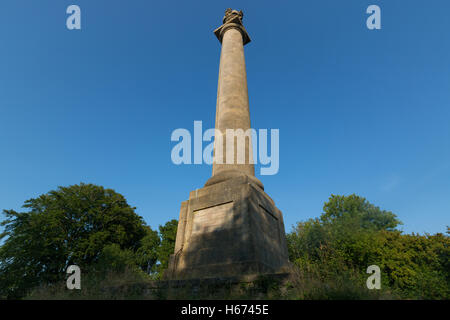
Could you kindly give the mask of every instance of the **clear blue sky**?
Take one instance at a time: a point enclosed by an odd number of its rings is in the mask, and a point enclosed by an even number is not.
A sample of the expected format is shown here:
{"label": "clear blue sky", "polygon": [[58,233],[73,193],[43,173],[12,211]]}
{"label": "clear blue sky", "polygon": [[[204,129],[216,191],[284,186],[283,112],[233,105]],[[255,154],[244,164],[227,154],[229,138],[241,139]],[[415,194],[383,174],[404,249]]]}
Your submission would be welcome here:
{"label": "clear blue sky", "polygon": [[[205,129],[214,126],[220,44],[212,32],[220,24],[226,7],[244,10],[244,23],[252,39],[245,49],[247,66],[252,124],[254,128],[280,128],[280,170],[277,175],[260,177],[267,191],[283,212],[287,231],[298,221],[319,216],[330,194],[359,194],[383,209],[394,211],[404,223],[404,232],[444,232],[450,223],[450,8],[449,0],[415,1],[346,0],[296,1],[210,1],[2,0],[0,6],[0,209],[20,209],[23,201],[61,186],[83,182],[99,184],[122,193],[152,228],[178,217],[181,200],[187,200],[190,191],[202,187],[212,172],[209,165],[175,166],[171,161],[171,132],[177,128],[193,129],[193,120],[202,120]],[[71,4],[80,5],[82,12],[82,31],[66,30],[66,7]],[[371,4],[380,5],[382,12],[382,30],[370,32],[366,27],[366,8]]]}

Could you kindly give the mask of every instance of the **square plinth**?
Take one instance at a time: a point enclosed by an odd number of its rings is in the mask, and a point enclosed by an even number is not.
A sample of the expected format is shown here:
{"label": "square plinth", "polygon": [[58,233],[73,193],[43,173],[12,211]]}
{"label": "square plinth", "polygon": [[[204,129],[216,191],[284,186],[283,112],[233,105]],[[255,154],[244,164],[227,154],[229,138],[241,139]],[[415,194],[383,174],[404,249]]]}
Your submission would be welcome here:
{"label": "square plinth", "polygon": [[175,250],[174,254],[170,256],[169,267],[165,276],[169,279],[205,278],[283,272],[288,266],[288,257],[282,212],[277,209],[273,201],[262,189],[251,182],[246,176],[231,179],[206,187],[191,192],[189,200],[182,203],[180,213]]}

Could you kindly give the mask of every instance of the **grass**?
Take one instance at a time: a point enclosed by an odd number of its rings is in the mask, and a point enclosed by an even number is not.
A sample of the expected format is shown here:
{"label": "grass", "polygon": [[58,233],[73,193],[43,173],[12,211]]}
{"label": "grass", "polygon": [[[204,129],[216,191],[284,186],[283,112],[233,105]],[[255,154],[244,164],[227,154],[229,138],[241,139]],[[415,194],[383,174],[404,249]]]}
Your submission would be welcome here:
{"label": "grass", "polygon": [[387,289],[375,290],[368,290],[365,284],[365,280],[361,279],[356,272],[349,271],[341,273],[336,273],[331,276],[324,276],[318,273],[307,273],[294,266],[286,278],[278,279],[268,276],[259,276],[255,281],[243,283],[201,281],[193,283],[187,282],[183,285],[173,286],[173,282],[161,281],[155,281],[142,273],[127,269],[122,272],[111,272],[104,274],[88,274],[82,277],[81,290],[68,290],[64,282],[53,285],[46,285],[34,289],[25,299],[46,300],[56,299],[60,300],[75,299],[81,300],[116,299],[120,300],[127,299],[137,300],[146,299],[154,300],[163,299],[175,300],[180,299],[194,300],[199,299],[237,300],[241,299],[256,300],[264,299],[275,300],[285,299],[292,300],[313,300],[396,299],[400,298]]}

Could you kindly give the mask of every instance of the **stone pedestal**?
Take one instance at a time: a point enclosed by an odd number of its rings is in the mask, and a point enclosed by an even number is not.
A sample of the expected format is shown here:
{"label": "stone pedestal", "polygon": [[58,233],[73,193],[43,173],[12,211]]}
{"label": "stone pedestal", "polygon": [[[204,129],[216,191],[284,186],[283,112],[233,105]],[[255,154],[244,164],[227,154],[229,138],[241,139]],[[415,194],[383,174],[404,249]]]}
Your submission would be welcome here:
{"label": "stone pedestal", "polygon": [[288,266],[288,256],[282,215],[268,195],[245,174],[191,192],[189,200],[182,203],[179,220],[175,252],[170,258],[169,267],[166,277],[173,279],[206,278],[253,274],[261,274],[283,272]]}

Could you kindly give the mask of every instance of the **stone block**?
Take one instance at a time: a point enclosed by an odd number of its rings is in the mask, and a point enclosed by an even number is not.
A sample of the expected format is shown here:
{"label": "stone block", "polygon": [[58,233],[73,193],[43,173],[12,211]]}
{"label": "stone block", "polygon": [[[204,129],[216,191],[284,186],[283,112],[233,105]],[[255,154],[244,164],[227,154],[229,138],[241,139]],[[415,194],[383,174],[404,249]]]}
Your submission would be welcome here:
{"label": "stone block", "polygon": [[244,175],[212,185],[191,192],[189,200],[182,203],[178,227],[175,252],[170,258],[169,267],[166,274],[166,278],[173,279],[211,278],[216,277],[283,272],[288,266],[288,257],[282,213],[275,205],[271,198],[250,178]]}

